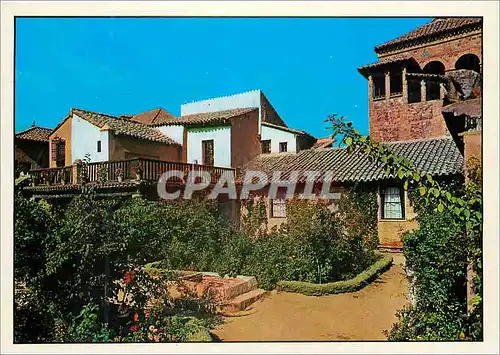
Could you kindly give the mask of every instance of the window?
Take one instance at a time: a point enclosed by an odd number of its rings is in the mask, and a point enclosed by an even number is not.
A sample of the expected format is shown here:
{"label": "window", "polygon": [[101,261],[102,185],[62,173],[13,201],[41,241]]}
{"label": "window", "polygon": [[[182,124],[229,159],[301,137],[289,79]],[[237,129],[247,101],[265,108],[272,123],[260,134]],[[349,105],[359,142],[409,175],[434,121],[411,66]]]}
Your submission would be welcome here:
{"label": "window", "polygon": [[[440,99],[440,86],[439,82],[431,78],[426,81],[426,99],[427,101]],[[423,72],[427,74],[434,74],[443,75],[445,72],[445,68],[444,64],[438,61],[432,61],[424,65]]]}
{"label": "window", "polygon": [[276,198],[271,200],[271,217],[279,218],[283,218],[286,217],[286,198],[285,200],[286,195],[285,190],[279,189],[277,190]]}
{"label": "window", "polygon": [[101,141],[97,141],[97,152],[101,152]]}
{"label": "window", "polygon": [[383,74],[376,74],[372,77],[373,79],[373,98],[376,99],[380,99],[385,98],[385,75]]}
{"label": "window", "polygon": [[203,140],[202,143],[202,157],[203,165],[207,165],[212,166],[214,165],[214,141],[212,140]]}
{"label": "window", "polygon": [[467,54],[462,56],[456,61],[455,67],[457,69],[466,69],[475,71],[480,74],[481,68],[479,59],[476,55],[472,54]]}
{"label": "window", "polygon": [[285,152],[287,152],[287,142],[280,142],[279,145],[279,149],[280,153]]}
{"label": "window", "polygon": [[404,219],[404,191],[399,187],[386,187],[381,190],[382,214],[382,219]]}
{"label": "window", "polygon": [[416,103],[421,101],[421,84],[419,79],[412,78],[408,78],[407,82],[408,96],[408,103]]}
{"label": "window", "polygon": [[401,96],[402,94],[402,73],[400,69],[396,70],[391,71],[390,76],[390,90],[391,96]]}
{"label": "window", "polygon": [[56,162],[56,167],[60,167],[65,166],[65,141],[61,139],[57,139],[52,141],[52,160]]}
{"label": "window", "polygon": [[262,154],[266,154],[271,153],[271,140],[264,140],[262,141],[261,142],[261,152]]}

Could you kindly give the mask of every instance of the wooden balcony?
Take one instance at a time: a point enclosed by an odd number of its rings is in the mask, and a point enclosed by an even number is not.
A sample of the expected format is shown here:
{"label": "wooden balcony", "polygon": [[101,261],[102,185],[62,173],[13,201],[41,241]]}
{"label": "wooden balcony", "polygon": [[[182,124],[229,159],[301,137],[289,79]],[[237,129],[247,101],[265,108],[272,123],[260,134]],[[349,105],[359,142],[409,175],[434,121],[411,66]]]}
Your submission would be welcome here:
{"label": "wooden balcony", "polygon": [[190,171],[205,171],[209,173],[211,177],[211,183],[215,184],[222,175],[227,174],[231,175],[235,178],[235,170],[231,168],[226,168],[185,163],[164,161],[141,158],[135,158],[126,160],[89,163],[83,163],[71,166],[30,170],[31,182],[31,187],[44,186],[57,186],[68,185],[101,184],[108,185],[111,183],[122,184],[138,181],[157,182],[162,174],[169,171],[179,171],[183,172],[183,179],[170,178],[169,182],[185,183]]}

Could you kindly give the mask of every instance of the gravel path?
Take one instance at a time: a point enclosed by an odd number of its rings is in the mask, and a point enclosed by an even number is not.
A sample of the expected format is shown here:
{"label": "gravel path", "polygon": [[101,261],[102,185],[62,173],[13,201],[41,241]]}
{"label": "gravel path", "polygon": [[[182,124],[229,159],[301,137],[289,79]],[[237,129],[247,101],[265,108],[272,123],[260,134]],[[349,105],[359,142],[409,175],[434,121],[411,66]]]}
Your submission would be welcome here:
{"label": "gravel path", "polygon": [[225,323],[216,328],[212,333],[222,341],[289,341],[296,340],[307,341],[320,340],[324,341],[341,340],[386,340],[383,330],[388,330],[396,320],[395,312],[408,302],[406,298],[408,287],[403,269],[400,265],[394,265],[378,279],[358,292],[318,297],[283,292],[271,294],[261,301],[253,305],[251,309],[225,319]]}

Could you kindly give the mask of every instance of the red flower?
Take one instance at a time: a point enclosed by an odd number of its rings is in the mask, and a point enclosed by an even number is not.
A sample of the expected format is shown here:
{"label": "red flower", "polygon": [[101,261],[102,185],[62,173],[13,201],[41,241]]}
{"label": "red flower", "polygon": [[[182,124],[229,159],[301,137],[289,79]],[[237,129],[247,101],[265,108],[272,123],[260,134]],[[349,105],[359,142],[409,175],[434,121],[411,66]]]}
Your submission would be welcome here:
{"label": "red flower", "polygon": [[139,328],[138,327],[137,325],[134,325],[130,327],[129,330],[131,332],[137,332]]}
{"label": "red flower", "polygon": [[138,313],[135,313],[133,317],[133,321],[136,322],[140,321],[139,320],[139,316]]}
{"label": "red flower", "polygon": [[150,314],[150,310],[149,309],[145,309],[144,312],[145,318],[149,318]]}
{"label": "red flower", "polygon": [[135,280],[135,273],[133,272],[128,271],[125,273],[124,280],[125,284],[127,284],[127,285],[131,283]]}

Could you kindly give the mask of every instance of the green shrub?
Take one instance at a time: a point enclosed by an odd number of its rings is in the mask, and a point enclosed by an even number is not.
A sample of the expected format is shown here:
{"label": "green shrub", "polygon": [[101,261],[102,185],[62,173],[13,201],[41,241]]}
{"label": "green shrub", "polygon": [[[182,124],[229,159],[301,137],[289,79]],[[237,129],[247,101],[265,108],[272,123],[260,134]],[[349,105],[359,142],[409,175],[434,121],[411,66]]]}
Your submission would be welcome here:
{"label": "green shrub", "polygon": [[392,256],[383,256],[371,266],[353,278],[346,280],[321,284],[317,284],[308,282],[292,281],[281,281],[277,283],[277,289],[281,291],[301,293],[302,294],[312,296],[319,296],[324,295],[350,292],[354,292],[362,288],[378,277],[382,273],[388,269],[391,265],[393,260]]}

